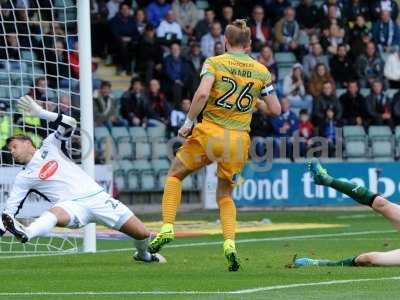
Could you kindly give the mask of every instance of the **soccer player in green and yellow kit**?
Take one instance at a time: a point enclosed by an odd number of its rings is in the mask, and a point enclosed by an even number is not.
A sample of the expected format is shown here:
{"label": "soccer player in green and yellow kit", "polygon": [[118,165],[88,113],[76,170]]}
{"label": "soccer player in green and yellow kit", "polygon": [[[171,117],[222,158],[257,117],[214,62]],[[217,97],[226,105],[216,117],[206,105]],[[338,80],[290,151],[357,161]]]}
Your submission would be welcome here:
{"label": "soccer player in green and yellow kit", "polygon": [[[281,111],[280,104],[273,87],[272,77],[267,68],[250,57],[246,52],[251,43],[251,36],[250,29],[243,20],[236,20],[225,28],[225,41],[227,52],[221,55],[208,58],[204,63],[201,73],[201,82],[195,94],[186,120],[178,134],[186,139],[171,166],[166,181],[162,203],[163,225],[159,233],[149,246],[150,252],[154,253],[159,251],[166,244],[175,238],[173,226],[177,210],[180,205],[182,180],[191,173],[215,161],[218,163],[217,175],[218,179],[217,197],[224,240],[224,254],[228,261],[228,267],[231,272],[239,269],[239,263],[235,245],[235,232],[236,210],[232,197],[233,186],[247,159],[250,143],[250,139],[248,134],[253,110],[257,102],[257,98],[264,100],[268,112],[272,115],[279,115]],[[193,127],[194,121],[203,110],[203,121]]]}

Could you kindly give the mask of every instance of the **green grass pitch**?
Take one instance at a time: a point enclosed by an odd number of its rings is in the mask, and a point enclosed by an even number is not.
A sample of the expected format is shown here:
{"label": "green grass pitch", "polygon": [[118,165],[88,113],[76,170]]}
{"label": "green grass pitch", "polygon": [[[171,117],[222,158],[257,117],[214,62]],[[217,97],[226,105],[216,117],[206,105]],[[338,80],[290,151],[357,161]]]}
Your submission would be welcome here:
{"label": "green grass pitch", "polygon": [[[243,268],[237,273],[229,273],[222,252],[221,235],[191,238],[179,238],[170,246],[161,252],[169,261],[163,265],[138,263],[132,261],[132,251],[112,251],[132,247],[131,241],[98,241],[98,248],[105,251],[100,253],[44,257],[8,258],[0,257],[0,299],[167,299],[310,299],[400,299],[400,268],[359,268],[337,267],[291,268],[284,267],[292,261],[293,255],[337,259],[350,256],[367,251],[382,251],[400,248],[400,236],[387,221],[371,212],[366,211],[358,212],[239,212],[239,220],[260,220],[268,217],[273,223],[286,222],[328,223],[343,224],[348,227],[324,229],[290,230],[268,232],[244,233],[237,236],[237,245]],[[214,220],[218,217],[216,212],[180,214],[179,219],[197,220],[204,219]],[[158,216],[144,216],[144,219],[158,219]]]}

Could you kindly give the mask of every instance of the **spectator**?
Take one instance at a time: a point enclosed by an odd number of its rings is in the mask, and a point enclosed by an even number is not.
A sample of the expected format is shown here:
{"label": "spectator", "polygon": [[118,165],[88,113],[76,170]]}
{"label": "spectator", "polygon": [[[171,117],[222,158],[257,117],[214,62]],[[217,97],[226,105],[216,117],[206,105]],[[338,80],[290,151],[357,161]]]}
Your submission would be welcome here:
{"label": "spectator", "polygon": [[266,6],[267,16],[270,21],[271,19],[271,24],[274,25],[277,21],[283,17],[285,9],[291,6],[291,5],[290,1],[286,0],[272,0],[267,2],[269,2],[270,3]]}
{"label": "spectator", "polygon": [[320,135],[323,135],[323,132],[328,109],[331,109],[333,111],[335,120],[340,120],[342,116],[342,108],[341,104],[337,98],[335,94],[333,83],[329,81],[325,81],[323,84],[323,89],[321,95],[314,100],[312,118],[313,116],[313,124],[319,127],[319,131]]}
{"label": "spectator", "polygon": [[371,39],[372,35],[370,31],[370,29],[367,25],[364,17],[360,15],[356,17],[355,22],[352,28],[347,32],[348,36],[348,39],[350,46],[351,57],[356,58],[362,54],[365,48],[366,43],[368,43]]}
{"label": "spectator", "polygon": [[183,36],[182,29],[176,19],[175,13],[171,10],[169,11],[168,11],[165,17],[165,20],[162,21],[157,29],[157,38],[159,39],[160,43],[164,45],[169,46],[173,43],[178,42],[179,44],[182,40]]}
{"label": "spectator", "polygon": [[390,12],[386,10],[382,10],[380,20],[374,23],[372,30],[373,38],[378,47],[380,53],[390,53],[399,50],[400,34],[400,29],[396,22],[390,18]]}
{"label": "spectator", "polygon": [[311,112],[312,106],[312,98],[306,94],[305,86],[305,82],[302,65],[298,63],[293,65],[291,73],[285,76],[283,84],[283,93],[288,99],[290,106],[296,110],[305,109],[309,112]]}
{"label": "spectator", "polygon": [[221,16],[220,21],[223,31],[225,30],[226,26],[232,23],[234,14],[233,7],[230,5],[224,5],[222,8],[222,12]]}
{"label": "spectator", "polygon": [[120,4],[124,1],[122,0],[109,0],[106,5],[107,13],[108,11],[107,19],[110,20],[115,17],[115,15],[119,12],[120,6]]}
{"label": "spectator", "polygon": [[207,9],[205,12],[205,17],[196,24],[195,30],[196,40],[199,41],[200,41],[202,37],[208,33],[210,31],[211,27],[215,20],[215,12],[211,9]]}
{"label": "spectator", "polygon": [[224,45],[220,42],[216,42],[214,48],[214,54],[215,56],[220,55],[225,53],[225,49]]}
{"label": "spectator", "polygon": [[149,4],[146,10],[147,14],[148,20],[156,29],[165,17],[167,13],[167,12],[171,10],[171,5],[164,0],[155,0]]}
{"label": "spectator", "polygon": [[250,23],[252,43],[252,52],[259,52],[262,48],[264,46],[269,44],[271,36],[270,28],[264,20],[264,10],[262,6],[257,5],[253,8],[252,17]]}
{"label": "spectator", "polygon": [[224,45],[224,36],[222,35],[222,31],[221,24],[217,21],[212,24],[212,25],[209,33],[208,33],[201,38],[201,46],[202,54],[207,58],[214,55],[215,43],[219,41],[220,42]]}
{"label": "spectator", "polygon": [[366,98],[366,110],[367,116],[369,120],[370,125],[382,125],[393,126],[393,121],[391,117],[391,103],[389,98],[385,94],[383,88],[383,83],[378,80],[374,80],[372,83],[371,91],[370,95]]}
{"label": "spectator", "polygon": [[324,49],[328,54],[332,55],[336,55],[338,46],[343,43],[345,33],[343,29],[341,28],[336,24],[331,24],[329,28],[323,30],[323,35],[321,39],[321,44]]}
{"label": "spectator", "polygon": [[350,1],[349,1],[347,9],[346,8],[347,14],[347,19],[350,24],[351,27],[354,22],[356,22],[357,16],[362,16],[365,20],[369,20],[370,18],[370,14],[368,5],[362,0],[352,0]]}
{"label": "spectator", "polygon": [[121,116],[125,119],[129,126],[142,126],[146,124],[147,118],[147,113],[148,99],[144,89],[142,81],[138,78],[133,78],[130,85],[129,90],[125,91],[121,98],[121,107],[120,112]]}
{"label": "spectator", "polygon": [[263,46],[261,50],[260,54],[258,58],[258,62],[259,62],[265,66],[270,72],[272,76],[273,81],[276,81],[278,78],[278,66],[274,58],[272,49],[268,46]]}
{"label": "spectator", "polygon": [[[5,145],[6,147],[6,142],[7,138],[11,136],[11,128],[12,126],[10,117],[8,113],[7,112],[8,106],[6,102],[2,101],[0,103],[0,149],[2,150]],[[3,157],[3,153],[1,153],[0,158],[2,159]],[[3,160],[1,160],[1,163],[4,164]]]}
{"label": "spectator", "polygon": [[95,126],[104,126],[108,127],[117,126],[123,126],[127,123],[120,119],[117,115],[118,110],[118,106],[112,94],[111,83],[107,81],[103,81],[101,84],[100,89],[94,93],[93,105],[94,119]]}
{"label": "spectator", "polygon": [[336,118],[335,114],[336,114],[334,109],[330,107],[326,110],[326,118],[323,127],[323,137],[327,138],[328,146],[328,155],[329,157],[333,157],[335,153],[335,149],[337,134],[338,127],[341,127],[340,119]]}
{"label": "spectator", "polygon": [[390,88],[395,89],[399,89],[400,87],[400,51],[398,50],[394,53],[390,54],[386,60],[384,68],[384,76],[389,80],[389,84]]}
{"label": "spectator", "polygon": [[143,34],[147,24],[146,14],[144,10],[142,9],[137,9],[135,13],[134,17],[136,24],[137,29],[140,35],[142,35]]}
{"label": "spectator", "polygon": [[330,5],[329,7],[328,5],[327,15],[323,17],[320,21],[320,26],[319,26],[321,30],[329,29],[332,24],[338,25],[340,27],[344,27],[343,17],[342,19],[343,14],[342,13],[338,13],[339,9],[338,6],[334,5]]}
{"label": "spectator", "polygon": [[28,95],[32,97],[35,100],[43,101],[47,101],[47,83],[46,78],[42,77],[40,77],[36,79],[34,83],[34,87],[28,92]]}
{"label": "spectator", "polygon": [[187,89],[187,83],[189,76],[189,67],[188,63],[185,58],[181,54],[181,46],[177,43],[173,43],[170,48],[171,54],[166,57],[164,61],[165,75],[167,80],[165,85],[169,87],[172,100],[175,103],[180,103],[183,96]]}
{"label": "spectator", "polygon": [[298,53],[300,49],[299,50],[300,45],[299,43],[300,33],[300,29],[299,25],[295,19],[295,10],[291,7],[287,7],[285,11],[284,17],[278,21],[275,25],[274,29],[275,37],[275,49],[278,49],[280,51],[290,51]]}
{"label": "spectator", "polygon": [[119,75],[125,70],[128,76],[132,73],[131,63],[134,57],[134,48],[138,41],[139,37],[139,33],[137,28],[136,23],[132,16],[130,6],[123,2],[120,6],[120,10],[118,14],[110,21],[111,28],[115,42],[114,48],[115,56],[115,62],[117,66],[117,74]]}
{"label": "spectator", "polygon": [[335,84],[334,80],[324,64],[320,63],[315,66],[315,67],[310,80],[309,83],[309,92],[313,97],[317,97],[320,96],[323,90],[324,86],[326,82],[330,82],[331,83],[331,87],[335,92]]}
{"label": "spectator", "polygon": [[319,14],[320,18],[320,20],[326,20],[327,16],[329,19],[333,18],[341,20],[344,17],[343,8],[342,4],[336,0],[327,0],[321,5]]}
{"label": "spectator", "polygon": [[348,47],[344,44],[340,44],[338,47],[337,54],[331,58],[330,63],[330,67],[331,73],[335,81],[337,86],[341,88],[345,87],[348,81],[356,77],[354,70],[353,65],[350,59],[347,54],[348,52]]}
{"label": "spectator", "polygon": [[398,6],[398,4],[393,0],[375,0],[375,2],[372,7],[372,16],[373,16],[375,20],[379,19],[383,11],[388,11],[390,14],[391,19],[395,22],[397,18],[399,13]]}
{"label": "spectator", "polygon": [[138,45],[136,61],[136,66],[139,73],[147,84],[151,79],[156,77],[154,73],[161,72],[162,68],[163,50],[159,44],[155,37],[155,31],[154,27],[150,24],[148,24],[143,35],[140,39]]}
{"label": "spectator", "polygon": [[185,121],[187,114],[189,111],[191,103],[191,99],[183,99],[180,104],[180,109],[175,109],[171,111],[170,118],[170,129],[174,136],[177,136],[178,132],[178,131]]}
{"label": "spectator", "polygon": [[286,150],[286,158],[293,158],[293,152],[292,137],[295,131],[299,130],[299,121],[297,116],[294,112],[289,109],[289,102],[287,98],[283,98],[281,101],[281,106],[282,112],[280,116],[274,117],[271,120],[271,124],[273,129],[273,133],[275,138],[280,138],[284,137],[286,139],[274,139],[274,157],[279,157],[280,152],[279,149],[283,142],[285,142]]}
{"label": "spectator", "polygon": [[369,86],[373,80],[377,78],[382,80],[383,78],[384,63],[379,54],[376,50],[375,44],[372,42],[368,42],[365,49],[365,53],[358,57],[355,67],[356,69],[357,75],[359,79],[359,83],[361,88],[365,88]]}
{"label": "spectator", "polygon": [[311,146],[312,142],[312,138],[314,134],[314,125],[311,123],[310,118],[309,112],[305,109],[301,109],[299,113],[299,136],[303,139],[300,143],[300,156],[305,157],[308,149]]}
{"label": "spectator", "polygon": [[158,80],[152,79],[149,84],[149,118],[147,124],[150,127],[158,126],[162,125],[167,126],[169,122],[170,114],[171,110],[164,93],[160,89],[160,84]]}
{"label": "spectator", "polygon": [[[80,113],[79,109],[71,105],[71,98],[67,95],[62,95],[59,99],[59,113],[70,116],[76,119],[76,120],[80,120]],[[53,102],[50,103],[54,104]],[[46,109],[50,110],[47,108],[46,108]]]}
{"label": "spectator", "polygon": [[199,12],[196,5],[194,4],[192,0],[174,0],[172,5],[172,9],[176,16],[179,24],[182,29],[186,35],[190,37],[194,34],[194,30],[196,25],[198,21]]}
{"label": "spectator", "polygon": [[316,29],[316,25],[318,22],[318,8],[315,4],[314,5],[312,0],[302,0],[299,4],[296,9],[296,18],[299,24],[301,29],[305,31],[308,35],[315,33]]}
{"label": "spectator", "polygon": [[193,95],[198,86],[200,82],[200,77],[199,75],[202,67],[205,60],[205,57],[202,55],[200,45],[196,42],[195,42],[191,44],[190,48],[190,52],[187,59],[189,64],[190,75],[188,76],[192,79],[189,81],[190,87],[189,85],[190,94]]}
{"label": "spectator", "polygon": [[360,94],[357,80],[350,80],[347,84],[347,89],[346,93],[342,94],[339,99],[342,107],[344,108],[342,117],[344,125],[365,125],[365,98]]}
{"label": "spectator", "polygon": [[325,65],[326,68],[329,68],[329,62],[328,58],[325,54],[324,56],[323,50],[320,43],[316,43],[312,45],[312,49],[311,53],[310,53],[303,58],[303,63],[304,73],[306,77],[306,78],[310,78],[313,70],[317,64],[321,64]]}

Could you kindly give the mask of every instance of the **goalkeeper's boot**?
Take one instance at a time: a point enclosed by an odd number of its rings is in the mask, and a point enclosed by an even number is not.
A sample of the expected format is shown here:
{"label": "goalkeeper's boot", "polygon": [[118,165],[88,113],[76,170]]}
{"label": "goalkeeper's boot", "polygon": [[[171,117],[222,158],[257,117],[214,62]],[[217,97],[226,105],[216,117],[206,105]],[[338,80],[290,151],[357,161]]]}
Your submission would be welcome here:
{"label": "goalkeeper's boot", "polygon": [[313,159],[307,163],[309,171],[310,171],[314,179],[314,182],[319,185],[329,186],[332,183],[333,179],[328,173],[326,169],[324,169],[318,160],[318,159],[313,158],[315,159]]}
{"label": "goalkeeper's boot", "polygon": [[11,216],[3,213],[2,216],[2,220],[3,224],[7,230],[8,231],[14,235],[21,243],[25,243],[29,240],[28,236],[25,231],[24,226],[22,225]]}
{"label": "goalkeeper's boot", "polygon": [[165,258],[160,254],[158,253],[152,254],[148,253],[148,257],[142,257],[141,255],[140,257],[138,252],[136,252],[133,257],[135,261],[140,261],[148,263],[165,263],[167,262]]}
{"label": "goalkeeper's boot", "polygon": [[160,231],[157,235],[150,243],[148,247],[148,251],[151,253],[156,253],[160,251],[162,247],[168,243],[172,242],[175,238],[174,230],[173,228],[173,224],[165,223],[167,224],[163,224]]}
{"label": "goalkeeper's boot", "polygon": [[319,264],[319,260],[305,257],[303,258],[299,258],[294,260],[294,265],[298,267],[309,266],[318,266]]}
{"label": "goalkeeper's boot", "polygon": [[1,237],[5,234],[5,230],[1,229],[0,230],[0,237]]}
{"label": "goalkeeper's boot", "polygon": [[234,241],[230,239],[226,239],[223,245],[224,254],[228,262],[228,270],[231,271],[238,271],[240,265]]}

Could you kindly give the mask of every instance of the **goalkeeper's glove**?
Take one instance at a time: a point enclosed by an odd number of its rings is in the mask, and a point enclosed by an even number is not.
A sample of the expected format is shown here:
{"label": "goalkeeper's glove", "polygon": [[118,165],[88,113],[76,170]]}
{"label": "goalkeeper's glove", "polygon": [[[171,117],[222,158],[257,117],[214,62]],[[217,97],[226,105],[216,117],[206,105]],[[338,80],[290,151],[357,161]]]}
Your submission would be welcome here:
{"label": "goalkeeper's glove", "polygon": [[17,103],[17,109],[25,113],[30,116],[37,117],[50,121],[54,121],[53,122],[57,119],[58,115],[57,113],[51,112],[44,109],[34,100],[28,95],[25,95],[20,98]]}

